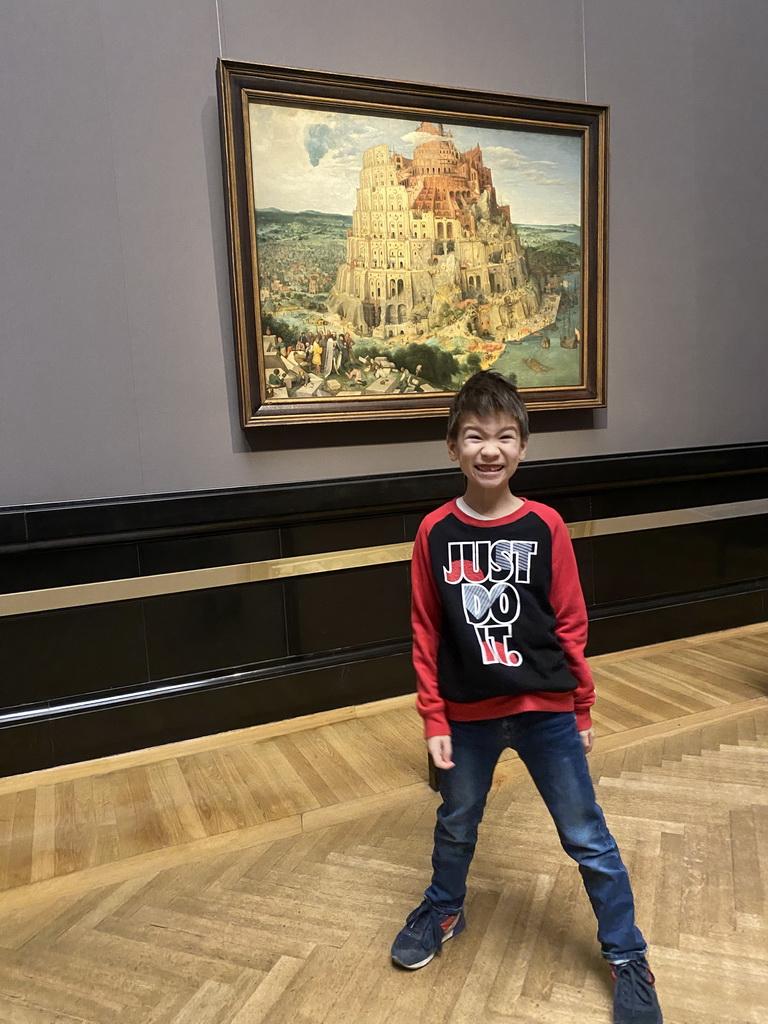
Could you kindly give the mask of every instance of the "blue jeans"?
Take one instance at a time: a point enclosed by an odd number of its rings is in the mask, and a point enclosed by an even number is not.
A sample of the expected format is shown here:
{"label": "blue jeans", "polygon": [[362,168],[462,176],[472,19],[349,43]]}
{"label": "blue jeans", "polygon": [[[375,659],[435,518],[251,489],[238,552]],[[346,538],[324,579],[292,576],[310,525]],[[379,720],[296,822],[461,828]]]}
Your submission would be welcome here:
{"label": "blue jeans", "polygon": [[441,794],[443,801],[438,810],[434,836],[433,879],[424,896],[443,913],[455,913],[462,907],[466,893],[466,880],[496,763],[505,746],[516,749],[550,812],[565,852],[578,863],[583,882],[598,922],[598,937],[604,958],[613,962],[643,957],[647,946],[635,923],[634,901],[627,872],[596,799],[574,713],[527,712],[498,719],[469,722],[451,722],[454,768],[441,772]]}

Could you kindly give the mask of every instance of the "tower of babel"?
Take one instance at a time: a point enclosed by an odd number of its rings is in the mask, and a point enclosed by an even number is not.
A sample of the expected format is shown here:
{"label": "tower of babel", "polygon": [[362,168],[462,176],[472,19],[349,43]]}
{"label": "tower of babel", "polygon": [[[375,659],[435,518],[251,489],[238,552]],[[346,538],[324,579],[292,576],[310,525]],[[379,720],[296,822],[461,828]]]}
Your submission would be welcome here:
{"label": "tower of babel", "polygon": [[329,297],[329,307],[361,331],[385,338],[412,330],[420,333],[438,325],[447,308],[456,308],[463,300],[476,300],[466,305],[483,309],[484,329],[499,339],[514,332],[515,326],[539,312],[539,296],[529,278],[517,231],[510,220],[509,207],[498,205],[490,169],[484,165],[480,146],[461,154],[443,126],[424,122],[418,130],[430,138],[416,147],[411,159],[390,151],[386,144],[365,150],[352,226],[346,241],[346,262],[339,267],[335,285]]}

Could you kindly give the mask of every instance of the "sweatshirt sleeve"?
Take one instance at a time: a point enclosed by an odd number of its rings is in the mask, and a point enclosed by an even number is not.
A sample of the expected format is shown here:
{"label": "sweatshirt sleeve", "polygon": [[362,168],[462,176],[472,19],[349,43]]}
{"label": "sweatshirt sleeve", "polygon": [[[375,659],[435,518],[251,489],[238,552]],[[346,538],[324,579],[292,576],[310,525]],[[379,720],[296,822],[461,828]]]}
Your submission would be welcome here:
{"label": "sweatshirt sleeve", "polygon": [[569,670],[578,683],[573,695],[578,731],[583,731],[592,727],[590,710],[595,701],[595,691],[591,671],[584,655],[587,633],[588,619],[575,556],[572,543],[564,522],[559,516],[551,523],[553,543],[552,552],[552,583],[550,599],[556,618],[556,634],[565,655]]}
{"label": "sweatshirt sleeve", "polygon": [[424,721],[425,737],[450,734],[444,701],[440,695],[438,685],[437,659],[442,619],[442,606],[432,572],[428,542],[428,528],[422,523],[415,539],[411,568],[412,601],[413,662],[417,681],[417,709]]}

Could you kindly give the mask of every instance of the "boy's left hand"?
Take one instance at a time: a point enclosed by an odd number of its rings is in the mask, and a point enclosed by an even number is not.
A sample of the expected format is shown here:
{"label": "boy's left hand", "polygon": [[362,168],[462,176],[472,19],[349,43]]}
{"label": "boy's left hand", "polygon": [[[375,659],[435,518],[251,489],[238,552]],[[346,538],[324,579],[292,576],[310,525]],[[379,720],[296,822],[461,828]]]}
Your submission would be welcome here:
{"label": "boy's left hand", "polygon": [[585,754],[589,754],[593,748],[594,742],[594,729],[590,728],[589,730],[581,731],[579,733],[584,749]]}

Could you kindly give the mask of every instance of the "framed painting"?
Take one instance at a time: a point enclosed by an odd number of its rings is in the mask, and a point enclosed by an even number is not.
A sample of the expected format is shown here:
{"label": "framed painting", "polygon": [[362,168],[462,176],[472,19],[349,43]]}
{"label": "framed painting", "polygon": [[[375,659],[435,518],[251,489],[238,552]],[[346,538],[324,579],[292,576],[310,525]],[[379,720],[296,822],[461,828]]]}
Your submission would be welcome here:
{"label": "framed painting", "polygon": [[606,291],[605,271],[608,108],[604,106],[526,98],[220,60],[218,78],[235,338],[243,426],[446,415],[451,396],[476,370],[492,369],[515,381],[530,409],[599,407],[605,405]]}

